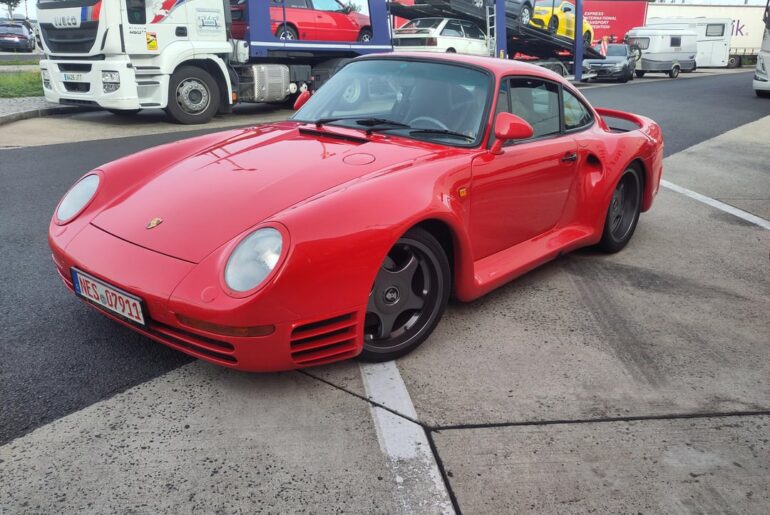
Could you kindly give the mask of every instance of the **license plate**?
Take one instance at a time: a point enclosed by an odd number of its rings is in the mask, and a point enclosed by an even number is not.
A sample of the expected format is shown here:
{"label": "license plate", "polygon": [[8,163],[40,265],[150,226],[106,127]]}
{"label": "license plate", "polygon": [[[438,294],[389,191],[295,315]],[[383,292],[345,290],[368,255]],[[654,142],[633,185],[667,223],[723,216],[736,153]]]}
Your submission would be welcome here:
{"label": "license plate", "polygon": [[145,326],[145,321],[142,308],[142,300],[102,281],[73,268],[71,272],[76,293],[82,297],[127,320]]}
{"label": "license plate", "polygon": [[82,79],[82,74],[78,73],[64,73],[63,76],[65,81],[81,81]]}

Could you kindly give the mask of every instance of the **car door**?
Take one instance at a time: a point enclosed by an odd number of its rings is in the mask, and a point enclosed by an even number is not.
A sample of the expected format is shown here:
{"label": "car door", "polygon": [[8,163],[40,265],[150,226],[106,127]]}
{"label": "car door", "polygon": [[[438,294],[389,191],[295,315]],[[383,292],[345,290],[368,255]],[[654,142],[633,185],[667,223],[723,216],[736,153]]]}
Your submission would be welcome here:
{"label": "car door", "polygon": [[574,38],[575,32],[575,6],[568,2],[564,2],[560,5],[560,9],[562,12],[563,19],[565,20],[565,34],[567,37]]}
{"label": "car door", "polygon": [[311,8],[310,0],[270,0],[270,13],[272,25],[275,25],[276,30],[283,24],[294,27],[300,40],[318,40],[316,21],[316,14]]}
{"label": "car door", "polygon": [[560,219],[576,174],[577,144],[574,138],[563,131],[559,84],[536,78],[515,78],[504,81],[498,94],[497,112],[510,112],[528,121],[534,129],[534,136],[527,140],[507,142],[501,155],[486,154],[473,160],[472,168],[470,231],[473,239],[474,259],[479,259],[529,240],[554,228]]}
{"label": "car door", "polygon": [[350,15],[348,9],[336,0],[311,0],[316,18],[317,39],[321,41],[340,41],[349,42],[358,40],[359,28]]}
{"label": "car door", "polygon": [[466,48],[465,53],[476,55],[488,55],[488,51],[485,34],[474,24],[463,20],[461,23],[466,40]]}
{"label": "car door", "polygon": [[440,34],[442,40],[442,46],[448,50],[451,49],[459,53],[464,53],[464,41],[462,29],[460,21],[452,19],[447,21],[447,22]]}

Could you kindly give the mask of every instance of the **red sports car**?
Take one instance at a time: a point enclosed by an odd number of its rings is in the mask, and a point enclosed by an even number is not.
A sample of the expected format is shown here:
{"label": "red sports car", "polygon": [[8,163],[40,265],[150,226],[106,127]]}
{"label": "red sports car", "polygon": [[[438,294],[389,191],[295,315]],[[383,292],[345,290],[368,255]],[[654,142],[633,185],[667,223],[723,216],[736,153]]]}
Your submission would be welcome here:
{"label": "red sports car", "polygon": [[[373,36],[369,17],[352,10],[338,0],[270,0],[271,30],[277,38],[287,40],[303,40],[353,42],[369,42]],[[248,22],[247,0],[230,0],[232,23],[231,33],[235,39],[245,39]]]}
{"label": "red sports car", "polygon": [[[634,232],[640,213],[649,209],[658,190],[662,169],[663,142],[660,127],[646,117],[593,108],[571,84],[541,67],[505,60],[444,54],[393,54],[364,57],[351,61],[314,94],[288,121],[197,137],[140,152],[90,171],[64,195],[51,220],[49,238],[55,264],[68,289],[108,316],[168,346],[217,364],[252,371],[284,370],[321,364],[359,356],[367,360],[389,360],[407,353],[425,341],[438,324],[450,295],[464,301],[474,299],[539,265],[581,246],[594,245],[610,253],[624,248]],[[612,129],[607,120],[620,119],[627,129]]]}

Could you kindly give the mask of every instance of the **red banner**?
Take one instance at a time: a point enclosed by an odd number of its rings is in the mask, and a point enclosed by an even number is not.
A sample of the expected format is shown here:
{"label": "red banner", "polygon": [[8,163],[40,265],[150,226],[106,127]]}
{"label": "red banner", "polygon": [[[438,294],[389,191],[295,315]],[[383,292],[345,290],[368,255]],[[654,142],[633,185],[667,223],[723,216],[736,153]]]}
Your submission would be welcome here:
{"label": "red banner", "polygon": [[610,42],[622,42],[628,30],[644,25],[646,21],[647,1],[603,0],[585,0],[584,5],[584,15],[586,19],[594,29],[594,41],[598,41],[607,36]]}

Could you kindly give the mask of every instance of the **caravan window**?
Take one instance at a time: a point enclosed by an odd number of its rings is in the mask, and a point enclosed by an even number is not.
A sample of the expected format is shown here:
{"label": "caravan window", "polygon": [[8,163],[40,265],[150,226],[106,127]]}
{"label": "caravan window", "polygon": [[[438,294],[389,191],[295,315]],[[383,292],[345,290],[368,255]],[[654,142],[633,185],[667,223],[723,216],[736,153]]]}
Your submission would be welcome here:
{"label": "caravan window", "polygon": [[724,35],[725,29],[725,24],[707,24],[706,29],[706,37],[720,37]]}
{"label": "caravan window", "polygon": [[673,47],[681,47],[681,36],[671,36],[671,41],[670,46]]}
{"label": "caravan window", "polygon": [[645,50],[649,48],[650,38],[648,37],[639,37],[635,38],[631,37],[633,38],[629,38],[629,46],[635,46],[642,50]]}

